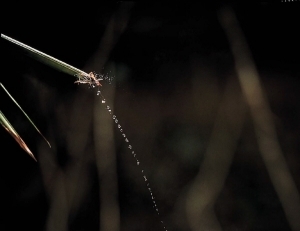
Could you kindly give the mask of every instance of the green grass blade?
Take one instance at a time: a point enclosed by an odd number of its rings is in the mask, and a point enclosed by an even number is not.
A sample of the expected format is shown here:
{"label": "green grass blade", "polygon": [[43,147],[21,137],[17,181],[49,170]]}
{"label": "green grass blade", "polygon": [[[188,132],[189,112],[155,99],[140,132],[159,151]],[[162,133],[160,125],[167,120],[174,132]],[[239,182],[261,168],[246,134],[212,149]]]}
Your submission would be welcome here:
{"label": "green grass blade", "polygon": [[11,42],[26,50],[28,54],[29,55],[34,58],[45,64],[46,64],[60,71],[77,77],[80,76],[87,76],[89,75],[85,72],[68,64],[53,57],[42,52],[27,45],[9,37],[1,33],[1,37],[6,40]]}
{"label": "green grass blade", "polygon": [[0,85],[12,100],[19,108],[23,113],[29,121],[34,127],[37,131],[43,138],[46,141],[50,148],[51,148],[50,142],[46,139],[36,126],[33,122],[21,107],[16,101],[10,94],[1,82]]}
{"label": "green grass blade", "polygon": [[14,128],[7,119],[1,111],[0,112],[0,122],[1,124],[6,130],[17,142],[22,148],[25,152],[26,152],[36,161],[37,161],[35,157],[26,144],[19,135]]}

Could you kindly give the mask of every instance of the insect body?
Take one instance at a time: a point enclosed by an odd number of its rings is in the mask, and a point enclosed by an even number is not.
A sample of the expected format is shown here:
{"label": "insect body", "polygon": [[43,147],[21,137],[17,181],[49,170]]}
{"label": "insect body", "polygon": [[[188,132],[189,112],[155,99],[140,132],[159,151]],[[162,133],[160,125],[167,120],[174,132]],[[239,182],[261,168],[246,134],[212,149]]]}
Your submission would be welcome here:
{"label": "insect body", "polygon": [[84,84],[88,84],[93,87],[98,86],[98,87],[102,86],[100,82],[102,79],[103,81],[103,76],[95,73],[96,72],[91,72],[87,75],[86,73],[81,73],[76,75],[78,78],[78,80],[73,83]]}

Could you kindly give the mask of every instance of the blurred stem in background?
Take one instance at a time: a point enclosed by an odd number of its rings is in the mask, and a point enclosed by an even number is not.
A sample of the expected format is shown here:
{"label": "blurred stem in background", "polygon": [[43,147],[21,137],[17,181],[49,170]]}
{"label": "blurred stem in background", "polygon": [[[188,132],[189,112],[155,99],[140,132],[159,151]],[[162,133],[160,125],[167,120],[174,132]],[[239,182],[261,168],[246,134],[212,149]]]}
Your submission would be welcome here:
{"label": "blurred stem in background", "polygon": [[[101,97],[97,97],[94,102],[93,115],[93,127],[95,144],[96,166],[97,166],[100,189],[100,193],[99,197],[100,201],[100,214],[99,225],[101,231],[120,231],[120,211],[118,199],[118,190],[117,163],[116,151],[114,147],[114,125],[112,117],[109,113],[103,113],[103,107],[106,106],[101,103]],[[107,61],[111,52],[121,35],[125,31],[130,15],[130,11],[134,4],[124,2],[126,3],[121,4],[115,13],[111,17],[97,50],[89,62],[87,68],[93,70],[101,71]],[[108,101],[113,105],[115,92],[114,82],[110,87],[107,87],[104,94]],[[113,113],[113,106],[111,106],[110,107]],[[112,75],[114,71],[110,70]]]}
{"label": "blurred stem in background", "polygon": [[220,11],[219,18],[221,24],[228,38],[231,47],[235,62],[235,66],[239,81],[245,98],[249,106],[252,119],[253,119],[258,146],[269,174],[272,182],[280,200],[291,229],[295,231],[300,230],[300,200],[299,193],[281,149],[276,132],[271,110],[264,91],[256,68],[246,41],[240,28],[236,16],[231,8],[225,8]]}
{"label": "blurred stem in background", "polygon": [[[268,103],[255,66],[245,39],[239,26],[232,8],[224,8],[219,13],[219,20],[228,38],[235,62],[235,67],[238,78],[236,82],[233,78],[229,82],[219,109],[211,137],[204,158],[197,176],[191,185],[186,200],[186,208],[187,216],[190,227],[193,231],[212,230],[217,231],[222,229],[219,223],[214,210],[214,206],[226,180],[238,140],[240,137],[244,119],[245,107],[244,98],[250,109],[250,114],[254,122],[254,128],[259,149],[275,189],[280,200],[291,229],[294,231],[300,230],[300,200],[298,191],[280,147],[275,128],[270,107]],[[237,82],[240,85],[242,92],[238,91]]]}
{"label": "blurred stem in background", "polygon": [[243,125],[245,114],[245,104],[242,99],[240,89],[235,78],[230,78],[221,101],[219,107],[211,137],[198,174],[190,187],[186,200],[186,209],[188,221],[192,230],[194,231],[211,230],[218,231],[222,229],[216,217],[214,210],[214,205],[224,185],[236,148],[238,140],[240,136]]}
{"label": "blurred stem in background", "polygon": [[[87,156],[94,152],[96,160],[96,165],[98,174],[100,211],[99,212],[99,229],[102,231],[120,231],[120,212],[118,198],[118,181],[117,176],[116,153],[114,146],[114,125],[111,117],[104,108],[106,106],[101,103],[101,96],[92,96],[85,91],[80,90],[77,94],[72,106],[73,108],[68,126],[67,143],[68,152],[73,160],[69,162],[65,170],[61,169],[53,158],[43,150],[44,153],[41,158],[41,169],[44,174],[45,186],[48,191],[50,204],[50,209],[46,227],[46,231],[63,231],[68,230],[68,221],[71,217],[76,219],[76,214],[86,198],[91,187],[89,176],[89,168],[91,164]],[[130,13],[133,3],[120,3],[119,7],[111,17],[105,30],[101,42],[86,66],[85,69],[94,70],[98,73],[101,73],[115,44],[126,28]],[[114,86],[112,85],[104,90],[104,95],[113,106],[114,100]],[[94,138],[94,146],[92,149],[88,142],[91,132]],[[54,186],[49,187],[49,182],[52,179]],[[63,114],[58,112],[57,116]]]}

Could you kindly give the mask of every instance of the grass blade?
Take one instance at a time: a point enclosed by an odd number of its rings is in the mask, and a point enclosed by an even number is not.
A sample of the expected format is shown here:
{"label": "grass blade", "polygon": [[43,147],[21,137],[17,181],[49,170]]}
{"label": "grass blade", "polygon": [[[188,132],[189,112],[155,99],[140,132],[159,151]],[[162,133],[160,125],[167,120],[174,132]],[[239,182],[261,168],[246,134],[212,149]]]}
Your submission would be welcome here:
{"label": "grass blade", "polygon": [[2,38],[17,45],[25,50],[29,56],[30,56],[45,64],[50,66],[60,71],[76,77],[79,79],[74,83],[83,84],[88,84],[93,87],[97,86],[101,86],[100,81],[108,77],[91,72],[89,74],[64,62],[57,59],[40,51],[7,36],[3,34],[0,34]]}
{"label": "grass blade", "polygon": [[35,157],[26,144],[19,135],[7,119],[1,111],[0,112],[0,122],[1,124],[6,130],[17,142],[25,152],[29,154],[35,161],[37,161]]}
{"label": "grass blade", "polygon": [[2,38],[15,44],[24,49],[25,49],[30,56],[38,60],[43,63],[48,65],[60,71],[77,77],[84,76],[89,76],[89,74],[64,62],[57,59],[40,51],[29,46],[3,34],[0,34]]}
{"label": "grass blade", "polygon": [[6,89],[2,83],[0,83],[0,85],[12,100],[19,108],[23,113],[29,121],[34,127],[37,131],[43,138],[46,141],[50,148],[51,148],[50,142],[46,139],[36,126],[33,122],[21,107],[16,101],[10,94]]}

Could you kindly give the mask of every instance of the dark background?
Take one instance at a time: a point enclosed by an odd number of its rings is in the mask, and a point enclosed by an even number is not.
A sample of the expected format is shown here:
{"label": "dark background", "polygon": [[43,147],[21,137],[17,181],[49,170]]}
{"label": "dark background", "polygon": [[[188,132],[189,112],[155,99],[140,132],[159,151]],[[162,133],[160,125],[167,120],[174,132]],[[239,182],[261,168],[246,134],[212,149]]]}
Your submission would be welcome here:
{"label": "dark background", "polygon": [[[11,37],[87,72],[93,71],[114,76],[113,84],[103,81],[103,93],[108,105],[112,106],[149,179],[160,213],[159,217],[152,207],[152,202],[143,178],[120,133],[115,126],[108,126],[114,133],[111,151],[115,157],[111,171],[115,171],[120,215],[120,230],[164,230],[159,220],[164,220],[168,230],[194,230],[186,216],[184,201],[188,190],[200,169],[211,135],[217,113],[228,79],[235,75],[233,57],[225,34],[218,19],[218,13],[224,6],[232,6],[251,51],[273,114],[280,145],[296,186],[300,191],[300,154],[299,60],[299,3],[270,2],[266,1],[241,5],[233,2],[208,4],[135,2],[125,1],[91,4],[83,2],[70,6],[59,5],[46,1],[32,8],[18,5],[3,9],[1,33]],[[76,79],[32,59],[14,45],[1,38],[1,82],[13,96],[52,144],[50,149],[5,93],[1,90],[1,109],[38,159],[37,164],[28,156],[5,130],[1,128],[1,186],[4,213],[1,223],[1,230],[16,230],[20,227],[25,230],[101,230],[101,207],[104,203],[98,194],[106,189],[105,170],[100,175],[95,163],[102,146],[97,148],[97,142],[102,143],[96,131],[107,131],[96,122],[95,104],[101,105],[98,113],[108,115],[104,105],[100,103],[95,90],[73,84]],[[247,108],[244,122],[224,184],[213,206],[218,221],[223,230],[291,230],[258,148],[251,117]],[[65,216],[51,218],[51,208],[66,201],[73,209],[61,213]],[[78,203],[71,199],[71,192],[83,189],[84,193]],[[84,151],[78,154],[72,148],[82,141]],[[71,170],[78,164],[85,177],[74,175],[78,170]],[[56,187],[65,187],[65,194],[52,193]],[[54,229],[51,224],[67,223]],[[112,121],[102,119],[104,126]],[[113,25],[112,33],[106,32]],[[127,16],[127,25],[122,29]],[[57,200],[52,204],[54,194]],[[62,182],[57,180],[64,176]],[[84,132],[81,138],[81,128]]]}

